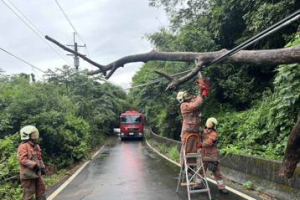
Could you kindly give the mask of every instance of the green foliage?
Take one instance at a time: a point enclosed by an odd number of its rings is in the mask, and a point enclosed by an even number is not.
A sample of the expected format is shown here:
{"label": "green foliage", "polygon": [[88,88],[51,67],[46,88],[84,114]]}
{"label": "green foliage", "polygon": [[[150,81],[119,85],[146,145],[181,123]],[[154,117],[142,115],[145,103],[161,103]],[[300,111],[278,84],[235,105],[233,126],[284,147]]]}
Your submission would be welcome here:
{"label": "green foliage", "polygon": [[[180,51],[203,52],[218,50],[222,48],[226,48],[230,49],[253,36],[293,12],[300,8],[299,1],[293,0],[264,1],[260,0],[256,1],[250,0],[213,0],[209,1],[205,0],[151,0],[149,5],[157,7],[164,7],[170,18],[170,28],[163,28],[159,31],[147,36],[159,51]],[[258,100],[265,89],[272,86],[272,82],[275,74],[274,72],[275,66],[266,66],[262,67],[243,65],[236,65],[234,66],[225,64],[212,66],[204,70],[205,75],[211,78],[213,83],[214,94],[218,101],[222,103],[228,103],[240,110],[245,110],[252,106],[253,101]],[[252,48],[278,48],[282,47],[295,36],[298,26],[296,22],[294,24],[283,29],[269,37],[255,44]]]}
{"label": "green foliage", "polygon": [[18,144],[19,136],[16,134],[10,136],[6,136],[3,140],[0,140],[0,174],[0,199],[9,200],[20,199],[21,189],[22,188],[18,187],[19,183],[18,178],[19,180],[19,166],[16,151]]}
{"label": "green foliage", "polygon": [[172,160],[176,162],[179,162],[180,160],[180,153],[177,148],[176,146],[171,146],[164,143],[162,143],[151,138],[151,135],[148,140],[147,138],[147,142],[154,148],[158,150],[158,151],[166,156]]}
{"label": "green foliage", "polygon": [[248,181],[244,183],[243,186],[245,188],[249,190],[253,190],[254,188],[254,186],[252,182],[250,181]]}
{"label": "green foliage", "polygon": [[47,187],[52,186],[58,182],[64,179],[67,174],[70,174],[68,170],[66,169],[62,169],[64,170],[61,170],[57,172],[51,176],[46,176],[44,180],[45,184]]}
{"label": "green foliage", "polygon": [[[275,88],[273,97],[274,101],[272,101],[271,106],[269,113],[268,120],[269,118],[268,128],[273,132],[277,132],[281,138],[283,138],[288,135],[291,129],[295,123],[297,116],[299,112],[300,104],[300,64],[292,64],[290,65],[282,65],[278,67],[277,71],[277,75],[275,79],[274,84]],[[288,44],[288,46],[300,45],[300,32],[296,37],[294,41]]]}
{"label": "green foliage", "polygon": [[168,152],[168,157],[172,160],[177,161],[175,162],[179,162],[180,158],[180,153],[177,148],[178,147],[171,147]]}
{"label": "green foliage", "polygon": [[[30,124],[37,126],[40,132],[41,139],[40,144],[43,151],[43,159],[47,166],[56,170],[62,169],[87,158],[89,152],[103,141],[105,135],[110,135],[114,126],[118,123],[119,115],[123,110],[126,105],[125,101],[126,95],[122,89],[108,83],[101,83],[101,77],[90,78],[84,73],[79,73],[65,65],[62,69],[47,72],[46,81],[31,84],[29,81],[29,76],[24,74],[6,77],[0,77],[0,178],[1,184],[0,199],[19,199],[12,195],[19,193],[19,188],[16,193],[9,190],[2,190],[2,188],[17,188],[18,182],[11,179],[7,181],[4,180],[16,176],[18,180],[19,168],[16,151],[20,141],[18,132],[22,126]],[[49,184],[57,179],[53,177],[48,180]]]}
{"label": "green foliage", "polygon": [[[164,136],[175,138],[179,138],[180,132],[180,128],[181,124],[179,120],[180,117],[179,104],[176,99],[176,93],[168,93],[164,92],[166,86],[164,82],[157,84],[131,90],[128,96],[130,102],[133,107],[138,109],[145,113],[147,117],[147,123],[154,128],[155,132],[159,129],[160,134]],[[162,62],[149,62],[138,72],[136,74],[133,78],[134,85],[143,83],[158,78],[152,71],[162,66],[164,71],[171,72],[176,65],[176,69],[183,69],[186,65],[171,62],[164,65]]]}
{"label": "green foliage", "polygon": [[17,182],[13,181],[15,182],[6,183],[2,183],[0,189],[0,198],[4,200],[21,200],[21,187],[19,186],[19,182]]}
{"label": "green foliage", "polygon": [[159,148],[159,151],[164,154],[166,154],[168,152],[168,148],[165,144],[161,144]]}
{"label": "green foliage", "polygon": [[0,158],[0,169],[1,167],[0,176],[0,181],[4,180],[11,177],[12,176],[17,176],[19,168],[18,167],[18,162],[16,153],[13,154],[12,152],[16,152],[18,137],[18,136],[16,133],[15,135],[9,136],[0,141],[0,153],[1,151]]}
{"label": "green foliage", "polygon": [[[289,65],[282,65],[278,67],[276,76],[274,80],[274,92],[270,91],[266,91],[263,95],[261,101],[257,101],[255,106],[243,112],[231,112],[226,113],[222,112],[218,113],[218,117],[220,124],[218,128],[221,137],[220,144],[223,153],[240,153],[256,155],[260,155],[266,157],[278,159],[282,157],[288,140],[288,137],[296,121],[299,112],[300,102],[300,64],[291,64]],[[298,45],[300,41],[300,37],[298,35],[294,41],[288,45]]]}
{"label": "green foliage", "polygon": [[[233,153],[259,155],[271,158],[281,158],[284,152],[288,136],[295,122],[300,105],[299,104],[299,65],[265,66],[254,66],[243,64],[220,64],[204,68],[203,73],[206,77],[209,77],[212,84],[212,92],[201,109],[202,115],[202,121],[211,116],[217,117],[220,122],[218,129],[220,136],[220,145],[223,153]],[[224,48],[230,49],[253,36],[296,10],[300,8],[299,1],[277,0],[279,1],[227,0],[223,1],[217,0],[149,0],[150,6],[165,8],[170,18],[170,27],[165,27],[154,33],[148,35],[148,39],[152,42],[155,48],[161,51],[168,51],[205,52],[218,50]],[[154,127],[155,132],[168,137],[179,139],[181,126],[181,119],[179,105],[176,101],[176,93],[165,92],[166,82],[162,82],[144,87],[132,89],[129,94],[129,99],[132,105],[146,113],[149,125]],[[159,78],[153,71],[158,70],[171,74],[187,70],[193,67],[194,63],[154,62],[147,62],[133,78],[133,85],[141,84]],[[254,49],[283,47],[295,37],[299,24],[295,23],[250,47]],[[179,89],[186,90],[192,94],[196,94],[196,86],[192,80]],[[296,36],[296,40],[287,45],[299,45],[299,36]]]}

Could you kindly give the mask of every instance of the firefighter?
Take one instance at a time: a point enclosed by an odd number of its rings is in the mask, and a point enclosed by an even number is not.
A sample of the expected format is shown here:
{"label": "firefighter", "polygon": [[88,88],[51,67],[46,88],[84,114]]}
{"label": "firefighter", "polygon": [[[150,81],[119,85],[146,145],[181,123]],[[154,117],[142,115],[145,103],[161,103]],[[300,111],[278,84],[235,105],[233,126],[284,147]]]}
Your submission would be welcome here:
{"label": "firefighter", "polygon": [[39,137],[39,133],[38,129],[34,126],[29,125],[24,127],[20,131],[20,135],[22,141],[18,148],[18,157],[20,165],[20,176],[22,189],[23,191],[22,200],[33,200],[35,195],[36,200],[46,200],[45,191],[45,185],[42,177],[45,173],[45,166],[42,159],[41,155],[41,151],[40,147],[38,143]]}
{"label": "firefighter", "polygon": [[181,134],[181,139],[184,145],[184,143],[187,135],[193,133],[199,134],[199,130],[201,122],[200,113],[200,108],[203,103],[204,103],[204,98],[208,97],[209,91],[209,85],[206,79],[202,78],[204,79],[201,79],[196,82],[198,86],[199,91],[199,95],[193,99],[186,91],[182,91],[177,94],[177,99],[181,104],[180,108],[183,119]]}
{"label": "firefighter", "polygon": [[207,119],[205,128],[204,129],[201,139],[202,141],[198,147],[200,150],[203,162],[205,172],[208,168],[212,172],[217,183],[218,188],[221,194],[228,194],[228,190],[225,187],[224,183],[220,169],[220,163],[218,153],[217,140],[218,142],[218,135],[216,129],[216,127],[218,123],[216,119],[212,117],[208,119]]}
{"label": "firefighter", "polygon": [[[183,118],[181,134],[182,148],[185,147],[186,149],[186,153],[188,153],[197,152],[197,148],[194,144],[196,142],[186,143],[186,139],[189,134],[195,134],[199,135],[199,131],[201,123],[200,112],[200,108],[204,102],[204,98],[208,97],[209,91],[209,86],[208,82],[205,78],[201,78],[195,83],[197,83],[199,91],[199,95],[193,99],[187,92],[183,91],[182,91],[177,94],[177,99],[181,105],[180,107],[182,116]],[[201,188],[200,180],[197,179],[196,181],[198,184],[193,187],[194,189]],[[181,166],[184,163],[182,155],[181,156]],[[181,149],[181,154],[183,153],[183,149]]]}

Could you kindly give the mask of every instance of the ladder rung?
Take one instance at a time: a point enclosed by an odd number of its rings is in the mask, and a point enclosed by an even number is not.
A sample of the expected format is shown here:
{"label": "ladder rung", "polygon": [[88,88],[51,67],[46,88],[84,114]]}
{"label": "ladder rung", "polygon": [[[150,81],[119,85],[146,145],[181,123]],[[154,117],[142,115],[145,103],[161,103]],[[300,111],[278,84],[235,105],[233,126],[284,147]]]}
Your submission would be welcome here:
{"label": "ladder rung", "polygon": [[[181,183],[181,186],[187,186],[188,185],[187,182],[183,182],[185,183]],[[192,185],[196,185],[198,184],[194,182],[190,182],[189,186],[190,184],[190,186]]]}
{"label": "ladder rung", "polygon": [[187,163],[188,166],[197,166],[197,163]]}
{"label": "ladder rung", "polygon": [[188,153],[187,155],[186,153],[186,158],[196,158],[200,156],[200,154],[198,153]]}
{"label": "ladder rung", "polygon": [[196,190],[190,190],[190,193],[198,193],[209,192],[209,189],[200,189]]}

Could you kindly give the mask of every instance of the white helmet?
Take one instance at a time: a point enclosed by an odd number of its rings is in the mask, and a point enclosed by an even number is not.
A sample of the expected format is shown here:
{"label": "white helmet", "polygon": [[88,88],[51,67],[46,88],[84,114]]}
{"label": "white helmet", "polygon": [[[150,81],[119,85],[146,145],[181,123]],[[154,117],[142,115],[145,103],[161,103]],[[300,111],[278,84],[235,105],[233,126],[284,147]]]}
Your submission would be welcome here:
{"label": "white helmet", "polygon": [[212,128],[216,127],[218,123],[216,118],[212,117],[211,117],[207,119],[206,123],[206,127],[208,128]]}
{"label": "white helmet", "polygon": [[24,140],[28,140],[30,139],[30,135],[31,135],[31,139],[38,139],[39,137],[39,133],[38,129],[34,126],[30,125],[23,127],[20,131],[21,140],[23,141]]}
{"label": "white helmet", "polygon": [[179,103],[182,103],[186,100],[190,98],[189,95],[186,91],[180,91],[179,93],[178,91],[177,97],[176,97]]}

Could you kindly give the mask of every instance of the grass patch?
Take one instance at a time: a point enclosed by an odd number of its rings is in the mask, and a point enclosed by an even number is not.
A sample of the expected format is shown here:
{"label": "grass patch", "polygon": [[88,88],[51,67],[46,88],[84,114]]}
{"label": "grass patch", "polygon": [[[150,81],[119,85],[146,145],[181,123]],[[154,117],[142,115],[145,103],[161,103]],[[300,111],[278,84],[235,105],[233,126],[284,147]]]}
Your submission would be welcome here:
{"label": "grass patch", "polygon": [[243,186],[245,188],[248,190],[253,190],[254,188],[254,184],[250,181],[248,181],[244,183]]}
{"label": "grass patch", "polygon": [[168,146],[165,144],[160,143],[150,138],[151,139],[147,139],[148,143],[154,148],[172,160],[178,162],[180,161],[180,153],[177,148],[176,146]]}
{"label": "grass patch", "polygon": [[168,156],[169,158],[177,162],[181,161],[180,160],[180,153],[177,148],[178,147],[171,147],[170,149],[169,147]]}
{"label": "grass patch", "polygon": [[47,187],[50,187],[61,181],[65,178],[65,176],[69,174],[69,170],[65,169],[63,169],[50,176],[47,176],[47,174],[44,178],[44,181]]}

